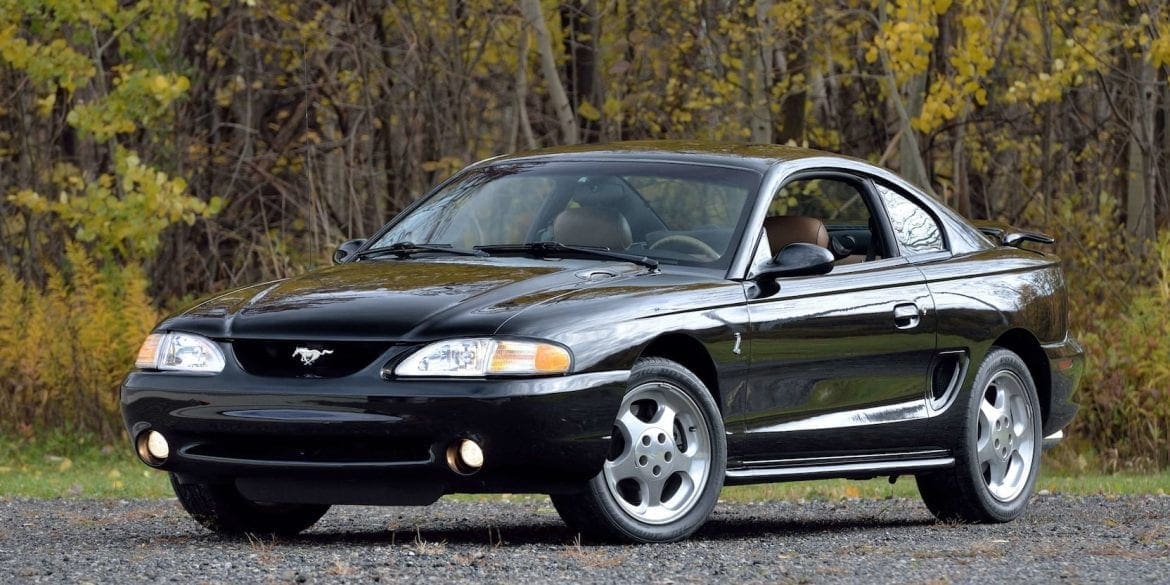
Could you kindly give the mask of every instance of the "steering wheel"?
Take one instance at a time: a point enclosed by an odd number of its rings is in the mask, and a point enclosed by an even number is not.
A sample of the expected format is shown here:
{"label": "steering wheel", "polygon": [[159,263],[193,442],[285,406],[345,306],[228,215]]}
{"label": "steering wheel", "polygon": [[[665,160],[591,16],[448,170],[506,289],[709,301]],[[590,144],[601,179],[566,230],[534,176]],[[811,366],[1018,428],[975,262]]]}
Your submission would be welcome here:
{"label": "steering wheel", "polygon": [[650,245],[649,250],[661,249],[672,250],[694,256],[698,261],[709,262],[719,259],[720,254],[705,242],[689,235],[673,234],[662,238]]}

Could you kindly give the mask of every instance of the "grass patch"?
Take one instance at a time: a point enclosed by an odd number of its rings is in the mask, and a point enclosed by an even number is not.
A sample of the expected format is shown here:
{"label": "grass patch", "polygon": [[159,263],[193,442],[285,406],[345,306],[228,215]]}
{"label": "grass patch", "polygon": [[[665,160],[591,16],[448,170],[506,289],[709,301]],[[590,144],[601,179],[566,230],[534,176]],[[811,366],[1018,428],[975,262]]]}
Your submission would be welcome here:
{"label": "grass patch", "polygon": [[166,474],[146,467],[135,456],[128,441],[103,442],[87,436],[62,433],[31,438],[0,436],[0,497],[129,499],[169,497],[173,495]]}
{"label": "grass patch", "polygon": [[1048,475],[1042,472],[1037,484],[1037,490],[1047,490],[1053,493],[1076,495],[1165,495],[1170,492],[1170,472],[1161,472],[1145,474],[1114,474]]}
{"label": "grass patch", "polygon": [[862,481],[838,479],[789,482],[725,487],[720,496],[721,501],[742,502],[776,500],[841,500],[862,498],[867,499],[883,499],[897,497],[918,497],[913,478],[903,477],[892,486],[885,477]]}
{"label": "grass patch", "polygon": [[[30,438],[0,435],[0,497],[131,499],[173,497],[166,473],[148,468],[138,461],[128,441],[104,442],[85,436],[58,433]],[[918,498],[918,493],[912,477],[902,477],[893,486],[883,477],[870,480],[823,480],[727,487],[722,491],[721,500],[733,502],[776,500],[840,500],[855,499]],[[1073,495],[1141,495],[1170,493],[1170,472],[1143,474],[1099,474],[1060,470],[1050,471],[1053,466],[1046,465],[1037,484],[1037,490]],[[470,501],[539,497],[521,495],[483,496],[455,496]]]}

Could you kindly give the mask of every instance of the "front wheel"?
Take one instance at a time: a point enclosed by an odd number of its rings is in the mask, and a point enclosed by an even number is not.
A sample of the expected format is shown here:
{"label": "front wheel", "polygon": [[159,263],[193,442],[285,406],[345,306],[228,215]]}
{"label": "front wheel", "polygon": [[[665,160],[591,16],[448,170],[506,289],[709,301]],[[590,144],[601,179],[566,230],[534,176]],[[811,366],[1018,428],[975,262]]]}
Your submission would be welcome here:
{"label": "front wheel", "polygon": [[636,363],[631,373],[629,386],[615,419],[610,453],[597,476],[590,480],[580,493],[551,495],[555,508],[569,526],[592,538],[638,542],[670,542],[686,538],[705,522],[716,502],[723,482],[726,463],[726,440],[721,415],[713,398],[700,379],[680,364],[663,358],[644,358]]}
{"label": "front wheel", "polygon": [[917,476],[919,490],[928,508],[940,520],[979,523],[1012,521],[1025,511],[1037,477],[1042,449],[1042,425],[1037,390],[1027,367],[1016,354],[1007,349],[996,347],[990,352],[977,373],[967,405],[967,412],[962,427],[962,446],[956,450],[955,468]]}
{"label": "front wheel", "polygon": [[260,503],[245,499],[231,483],[183,483],[172,473],[170,477],[172,487],[181,505],[195,521],[209,530],[222,534],[268,534],[291,535],[301,532],[316,523],[329,509],[328,505]]}

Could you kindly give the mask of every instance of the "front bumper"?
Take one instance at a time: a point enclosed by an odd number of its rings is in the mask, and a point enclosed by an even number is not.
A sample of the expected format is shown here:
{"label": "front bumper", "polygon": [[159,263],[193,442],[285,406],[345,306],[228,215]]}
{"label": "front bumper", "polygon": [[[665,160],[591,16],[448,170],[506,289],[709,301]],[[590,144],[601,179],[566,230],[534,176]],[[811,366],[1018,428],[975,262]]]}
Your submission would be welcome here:
{"label": "front bumper", "polygon": [[[151,429],[164,434],[170,445],[170,456],[157,467],[176,473],[179,481],[234,482],[246,497],[262,501],[344,504],[425,504],[451,492],[558,492],[579,489],[581,483],[597,474],[609,448],[613,422],[626,387],[629,371],[609,371],[539,379],[484,379],[385,380],[370,370],[335,379],[263,378],[229,368],[219,375],[205,376],[135,371],[125,379],[121,394],[121,410],[132,439]],[[482,445],[485,463],[477,473],[462,475],[448,467],[447,448],[464,437]]]}

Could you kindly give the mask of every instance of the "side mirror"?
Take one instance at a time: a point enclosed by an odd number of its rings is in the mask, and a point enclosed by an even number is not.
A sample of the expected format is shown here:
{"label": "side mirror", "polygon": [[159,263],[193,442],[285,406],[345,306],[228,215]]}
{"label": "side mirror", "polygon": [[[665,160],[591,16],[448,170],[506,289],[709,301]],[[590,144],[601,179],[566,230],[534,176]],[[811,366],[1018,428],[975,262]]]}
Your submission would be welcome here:
{"label": "side mirror", "polygon": [[766,277],[771,278],[787,276],[800,276],[825,274],[832,270],[835,259],[832,253],[827,248],[809,243],[797,242],[785,246],[768,265],[764,266],[756,276],[760,278]]}
{"label": "side mirror", "polygon": [[333,255],[333,260],[334,264],[339,264],[345,261],[357,251],[367,241],[364,239],[357,239],[344,242],[336,249]]}

